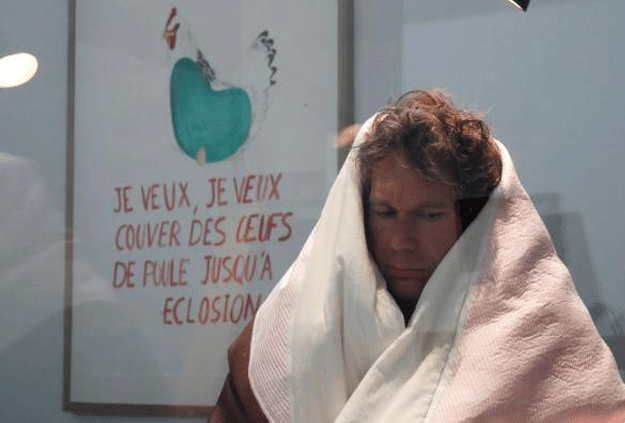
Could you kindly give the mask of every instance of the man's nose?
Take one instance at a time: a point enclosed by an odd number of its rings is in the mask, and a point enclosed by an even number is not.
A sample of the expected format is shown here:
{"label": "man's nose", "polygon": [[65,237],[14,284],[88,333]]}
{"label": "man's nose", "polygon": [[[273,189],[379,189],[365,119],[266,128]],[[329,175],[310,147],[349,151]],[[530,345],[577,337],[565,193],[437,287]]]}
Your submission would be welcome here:
{"label": "man's nose", "polygon": [[398,218],[393,226],[390,242],[391,248],[397,251],[412,251],[418,249],[418,244],[417,229],[414,222],[409,219],[404,219]]}

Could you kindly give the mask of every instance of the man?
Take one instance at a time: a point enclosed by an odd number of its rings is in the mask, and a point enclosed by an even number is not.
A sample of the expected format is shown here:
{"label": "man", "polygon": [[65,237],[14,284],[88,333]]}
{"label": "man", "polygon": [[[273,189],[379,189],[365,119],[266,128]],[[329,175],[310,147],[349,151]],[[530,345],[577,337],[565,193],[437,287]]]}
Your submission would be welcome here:
{"label": "man", "polygon": [[621,422],[625,421],[625,390],[610,352],[599,336],[549,238],[548,233],[519,182],[505,148],[492,139],[486,125],[473,114],[455,108],[444,95],[415,90],[365,122],[330,193],[322,214],[299,256],[260,309],[254,320],[229,350],[230,372],[211,421],[288,422],[566,422],[570,421]]}
{"label": "man", "polygon": [[387,287],[400,306],[407,322],[426,282],[447,252],[475,217],[499,181],[501,174],[501,158],[486,124],[471,113],[458,110],[442,95],[419,91],[404,94],[395,104],[378,114],[368,137],[358,149],[356,158],[362,186],[365,218],[369,248],[387,283]]}

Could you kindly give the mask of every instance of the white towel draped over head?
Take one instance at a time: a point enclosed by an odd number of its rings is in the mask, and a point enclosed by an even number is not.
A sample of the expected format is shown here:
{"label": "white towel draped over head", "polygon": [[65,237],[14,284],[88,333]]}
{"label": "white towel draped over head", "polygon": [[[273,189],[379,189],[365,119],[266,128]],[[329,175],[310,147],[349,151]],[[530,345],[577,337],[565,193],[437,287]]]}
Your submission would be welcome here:
{"label": "white towel draped over head", "polygon": [[253,391],[267,418],[273,422],[518,422],[625,422],[625,387],[617,371],[613,356],[599,335],[571,280],[568,270],[558,258],[548,232],[519,181],[506,149],[498,143],[503,162],[503,177],[482,211],[442,260],[423,291],[408,326],[366,247],[360,182],[355,164],[355,148],[368,136],[373,117],[362,126],[351,151],[330,192],[319,219],[300,254],[257,313],[252,338],[249,374]]}

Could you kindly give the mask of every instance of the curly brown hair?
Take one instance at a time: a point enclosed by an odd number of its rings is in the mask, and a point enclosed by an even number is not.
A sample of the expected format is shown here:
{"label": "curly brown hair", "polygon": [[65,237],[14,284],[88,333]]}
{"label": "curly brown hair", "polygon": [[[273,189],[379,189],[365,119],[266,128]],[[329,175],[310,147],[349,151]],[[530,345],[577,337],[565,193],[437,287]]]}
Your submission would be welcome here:
{"label": "curly brown hair", "polygon": [[366,138],[357,149],[356,158],[363,188],[363,199],[367,205],[371,187],[371,176],[374,166],[381,160],[391,154],[398,154],[407,161],[408,165],[426,179],[447,184],[454,190],[459,200],[458,205],[464,231],[481,209],[501,178],[502,164],[500,153],[492,137],[488,125],[475,114],[469,111],[456,108],[449,98],[441,92],[414,90],[403,95],[392,105],[387,107],[378,113]]}

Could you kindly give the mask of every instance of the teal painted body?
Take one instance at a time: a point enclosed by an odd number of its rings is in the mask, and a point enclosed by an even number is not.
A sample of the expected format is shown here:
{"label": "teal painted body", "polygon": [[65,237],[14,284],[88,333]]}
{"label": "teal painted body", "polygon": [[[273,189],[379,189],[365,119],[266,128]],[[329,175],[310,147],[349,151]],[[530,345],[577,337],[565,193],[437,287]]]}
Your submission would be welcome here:
{"label": "teal painted body", "polygon": [[252,121],[252,108],[250,99],[246,91],[240,88],[232,88],[216,91],[212,89],[209,81],[204,77],[198,64],[189,58],[182,58],[175,63],[172,71],[170,83],[170,102],[172,121],[176,141],[182,150],[192,159],[196,159],[197,153],[200,148],[205,148],[206,162],[216,162],[221,161],[229,157],[237,151],[245,141],[249,133]]}

